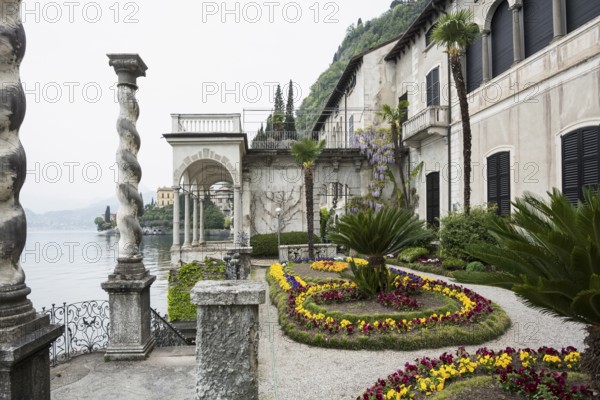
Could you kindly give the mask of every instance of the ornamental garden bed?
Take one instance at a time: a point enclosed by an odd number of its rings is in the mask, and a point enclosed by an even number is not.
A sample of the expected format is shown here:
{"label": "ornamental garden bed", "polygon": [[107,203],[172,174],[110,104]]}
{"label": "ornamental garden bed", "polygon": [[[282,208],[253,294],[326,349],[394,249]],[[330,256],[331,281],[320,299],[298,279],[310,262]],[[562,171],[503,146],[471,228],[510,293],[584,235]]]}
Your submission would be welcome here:
{"label": "ornamental garden bed", "polygon": [[577,349],[570,347],[559,350],[543,347],[536,350],[527,348],[518,350],[510,347],[496,352],[484,347],[471,354],[460,348],[454,354],[444,353],[437,358],[424,357],[404,366],[384,379],[378,379],[376,383],[365,391],[357,400],[438,399],[476,400],[485,399],[590,399],[594,396],[588,385],[589,376],[578,372],[581,356]]}
{"label": "ornamental garden bed", "polygon": [[[291,338],[303,343],[330,348],[359,349],[386,349],[409,350],[456,345],[480,344],[500,336],[510,327],[510,319],[500,307],[466,288],[394,270],[395,278],[393,290],[368,300],[351,281],[340,279],[337,273],[315,270],[305,263],[287,265],[273,264],[270,268],[267,277],[270,287],[270,297],[279,310],[279,321],[283,331]],[[327,278],[316,279],[316,273]]]}

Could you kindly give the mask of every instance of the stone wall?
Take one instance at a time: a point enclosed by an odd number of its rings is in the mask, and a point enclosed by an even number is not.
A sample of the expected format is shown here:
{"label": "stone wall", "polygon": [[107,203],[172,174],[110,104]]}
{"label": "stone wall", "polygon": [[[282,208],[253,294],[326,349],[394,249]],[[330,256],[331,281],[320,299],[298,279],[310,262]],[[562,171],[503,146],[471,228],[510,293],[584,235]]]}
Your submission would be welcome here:
{"label": "stone wall", "polygon": [[[244,178],[249,192],[244,194],[244,202],[250,205],[244,212],[243,219],[244,230],[252,234],[277,233],[277,221],[276,208],[281,208],[281,232],[306,231],[304,179],[302,172],[288,150],[251,150],[244,160]],[[314,209],[315,233],[319,234],[319,209],[327,205],[327,197],[323,194],[325,185],[338,182],[349,187],[351,198],[362,195],[370,174],[370,167],[356,149],[339,149],[337,150],[325,150],[317,162],[314,186]]]}

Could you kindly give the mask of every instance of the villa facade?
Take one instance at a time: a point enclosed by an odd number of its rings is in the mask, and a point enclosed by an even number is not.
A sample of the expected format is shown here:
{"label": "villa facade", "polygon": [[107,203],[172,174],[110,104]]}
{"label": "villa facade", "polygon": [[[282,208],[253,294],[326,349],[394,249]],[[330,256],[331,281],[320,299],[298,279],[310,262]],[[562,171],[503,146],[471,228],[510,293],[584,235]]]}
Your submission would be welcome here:
{"label": "villa facade", "polygon": [[[461,209],[463,200],[462,133],[459,105],[444,50],[431,43],[428,36],[437,19],[443,12],[465,8],[471,9],[482,34],[464,53],[464,71],[468,87],[472,134],[472,162],[471,201],[473,205],[491,203],[496,204],[500,213],[510,213],[510,202],[527,191],[542,195],[554,187],[561,189],[573,202],[581,197],[581,186],[600,183],[600,2],[583,0],[507,0],[453,1],[433,0],[391,48],[389,44],[362,54],[362,66],[350,63],[315,128],[321,138],[335,141],[332,132],[352,133],[354,128],[383,124],[379,119],[356,118],[360,112],[371,115],[384,104],[397,105],[400,100],[408,100],[407,118],[402,127],[402,140],[410,152],[404,161],[411,166],[424,162],[424,171],[415,184],[421,199],[417,209],[420,216],[432,223],[452,209]],[[349,115],[341,124],[338,115]],[[364,101],[361,105],[354,102],[357,97]],[[380,53],[388,49],[388,53],[382,57]]]}

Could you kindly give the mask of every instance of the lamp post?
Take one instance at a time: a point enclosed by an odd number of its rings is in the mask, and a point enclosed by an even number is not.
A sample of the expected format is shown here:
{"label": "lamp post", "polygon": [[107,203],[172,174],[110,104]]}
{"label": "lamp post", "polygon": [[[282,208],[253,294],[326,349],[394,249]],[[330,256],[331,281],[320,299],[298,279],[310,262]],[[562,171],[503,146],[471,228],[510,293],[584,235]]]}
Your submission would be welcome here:
{"label": "lamp post", "polygon": [[280,232],[281,228],[280,223],[281,208],[277,207],[275,211],[276,212],[278,224],[277,225],[277,229],[278,249],[278,261],[281,261],[280,240]]}

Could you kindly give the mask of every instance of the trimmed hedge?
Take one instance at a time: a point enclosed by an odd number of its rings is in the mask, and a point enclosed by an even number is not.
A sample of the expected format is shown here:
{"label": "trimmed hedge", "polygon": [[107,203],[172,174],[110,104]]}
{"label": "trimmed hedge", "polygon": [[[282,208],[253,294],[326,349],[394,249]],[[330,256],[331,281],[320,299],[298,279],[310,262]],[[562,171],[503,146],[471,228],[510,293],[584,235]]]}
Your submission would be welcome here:
{"label": "trimmed hedge", "polygon": [[398,259],[401,261],[411,263],[421,257],[425,256],[429,254],[429,249],[422,247],[410,247],[402,250],[398,256]]}
{"label": "trimmed hedge", "polygon": [[[275,257],[278,255],[277,242],[277,233],[272,234],[259,234],[251,236],[250,245],[253,248],[252,252],[252,256],[259,257],[264,256],[271,257]],[[287,232],[280,235],[281,245],[290,245],[307,244],[308,240],[308,236],[307,232]],[[314,243],[322,243],[318,235],[314,235]]]}

